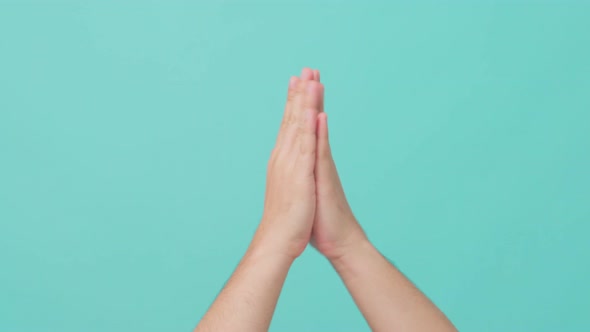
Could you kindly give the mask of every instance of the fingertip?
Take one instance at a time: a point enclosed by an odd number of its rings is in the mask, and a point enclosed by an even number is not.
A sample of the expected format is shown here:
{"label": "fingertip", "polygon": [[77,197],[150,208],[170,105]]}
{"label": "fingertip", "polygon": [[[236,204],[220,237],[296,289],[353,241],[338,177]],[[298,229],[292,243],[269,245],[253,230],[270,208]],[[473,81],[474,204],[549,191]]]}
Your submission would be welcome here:
{"label": "fingertip", "polygon": [[319,124],[319,126],[323,127],[327,127],[327,113],[323,112],[322,112],[317,115]]}
{"label": "fingertip", "polygon": [[301,75],[302,76],[300,76],[302,80],[312,80],[314,75],[312,70],[310,68],[306,67],[305,66],[302,70]]}
{"label": "fingertip", "polygon": [[320,74],[319,70],[315,69],[314,72],[314,80],[315,80],[319,82],[320,80]]}
{"label": "fingertip", "polygon": [[297,76],[293,76],[290,78],[289,85],[289,89],[295,89],[297,86],[297,82],[298,84],[299,78]]}
{"label": "fingertip", "polygon": [[318,125],[316,118],[317,113],[314,110],[310,109],[306,111],[307,113],[307,117],[313,129],[313,132],[315,132]]}
{"label": "fingertip", "polygon": [[316,81],[306,81],[306,102],[307,106],[311,107],[319,112],[323,111],[323,87],[321,83]]}

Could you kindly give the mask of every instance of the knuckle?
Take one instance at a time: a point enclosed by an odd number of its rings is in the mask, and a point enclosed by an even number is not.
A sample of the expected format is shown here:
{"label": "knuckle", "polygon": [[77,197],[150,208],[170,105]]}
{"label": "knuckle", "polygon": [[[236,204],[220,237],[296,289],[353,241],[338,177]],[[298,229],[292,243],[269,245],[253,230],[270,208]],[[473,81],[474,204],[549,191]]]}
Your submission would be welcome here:
{"label": "knuckle", "polygon": [[299,144],[300,152],[302,155],[307,156],[315,155],[315,145],[311,140],[307,139],[305,139],[305,140],[300,143],[302,144]]}
{"label": "knuckle", "polygon": [[312,81],[300,81],[297,87],[297,89],[296,93],[299,94],[305,92],[307,87]]}
{"label": "knuckle", "polygon": [[295,98],[297,94],[297,89],[295,88],[288,90],[287,99],[287,103],[292,103]]}
{"label": "knuckle", "polygon": [[292,113],[294,112],[291,112],[287,119],[287,123],[288,125],[292,125],[296,123],[296,116]]}
{"label": "knuckle", "polygon": [[304,135],[302,127],[298,125],[295,129],[294,132],[295,132],[294,137],[295,143],[296,141],[299,146],[302,142],[303,138]]}
{"label": "knuckle", "polygon": [[295,85],[289,88],[287,94],[287,101],[290,102],[294,100],[297,95],[302,82],[301,81],[297,81]]}
{"label": "knuckle", "polygon": [[289,124],[289,120],[288,116],[285,116],[281,122],[281,127],[279,131],[280,132],[284,131],[288,124]]}
{"label": "knuckle", "polygon": [[292,112],[287,112],[284,117],[281,125],[281,129],[282,129],[291,125],[292,125],[294,121]]}

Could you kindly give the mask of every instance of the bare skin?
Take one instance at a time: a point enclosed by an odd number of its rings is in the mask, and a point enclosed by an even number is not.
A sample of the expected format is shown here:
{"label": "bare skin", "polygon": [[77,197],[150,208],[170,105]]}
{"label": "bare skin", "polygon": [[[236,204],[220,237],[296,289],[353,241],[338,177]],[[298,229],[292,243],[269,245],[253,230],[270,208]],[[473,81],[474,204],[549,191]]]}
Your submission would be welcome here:
{"label": "bare skin", "polygon": [[309,242],[330,261],[340,276],[373,331],[432,331],[449,332],[457,330],[443,313],[398,270],[384,258],[370,242],[355,217],[348,203],[332,156],[329,140],[326,114],[323,109],[323,86],[320,82],[319,71],[304,68],[300,77],[291,79],[283,121],[268,166],[264,215],[250,246],[231,278],[196,328],[195,332],[214,331],[267,331],[282,287],[291,264],[303,251]]}
{"label": "bare skin", "polygon": [[[431,331],[457,331],[452,324],[441,311],[396,268],[386,260],[370,242],[353,214],[345,195],[332,155],[329,140],[326,113],[318,113],[317,136],[316,177],[317,203],[312,236],[312,242],[318,251],[330,261],[340,276],[373,331],[379,332],[398,331],[424,332]],[[319,80],[319,73],[315,73],[314,78]]]}
{"label": "bare skin", "polygon": [[294,261],[303,251],[310,240],[316,205],[316,188],[314,174],[317,142],[316,137],[317,116],[319,112],[323,94],[323,86],[317,81],[313,81],[313,70],[305,68],[299,77],[293,77],[290,82],[284,116],[275,147],[272,152],[268,166],[266,191],[263,217],[248,250],[226,285],[196,328],[195,332],[216,331],[228,332],[232,331],[249,332],[267,331],[281,290],[288,271]]}

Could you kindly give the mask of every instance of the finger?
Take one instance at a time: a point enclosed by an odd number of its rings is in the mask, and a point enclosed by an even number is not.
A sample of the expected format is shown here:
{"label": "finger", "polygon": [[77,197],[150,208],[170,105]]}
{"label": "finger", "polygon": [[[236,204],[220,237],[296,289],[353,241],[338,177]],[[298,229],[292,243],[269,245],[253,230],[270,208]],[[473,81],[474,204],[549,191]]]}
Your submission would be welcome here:
{"label": "finger", "polygon": [[317,115],[319,112],[323,91],[323,87],[320,82],[312,81],[308,81],[306,84],[301,111],[303,116],[300,120],[300,130],[299,145],[303,154],[313,153],[315,159],[316,144],[316,137]]}
{"label": "finger", "polygon": [[317,76],[316,74],[317,80],[317,82],[320,83],[322,89],[321,91],[319,103],[319,109],[318,107],[319,112],[324,112],[324,97],[325,93],[323,84],[321,84],[319,80],[319,71],[317,71]]}
{"label": "finger", "polygon": [[325,194],[331,195],[338,194],[345,200],[345,198],[341,182],[336,167],[331,150],[329,139],[328,122],[326,113],[319,113],[317,117],[317,141],[315,169],[314,171],[317,183],[322,183],[323,187],[327,189],[322,192]]}
{"label": "finger", "polygon": [[318,114],[323,107],[323,99],[324,89],[323,85],[319,82],[315,81],[307,81],[304,93],[302,95],[302,99],[303,103],[301,106],[301,110],[305,110],[312,109],[316,114],[316,119]]}
{"label": "finger", "polygon": [[307,67],[304,67],[302,70],[301,74],[300,76],[301,80],[313,80],[313,70]]}
{"label": "finger", "polygon": [[[321,90],[319,94],[318,106],[317,108],[319,112],[323,112],[324,108],[324,96],[323,85],[319,84],[321,85]],[[319,83],[319,70],[315,69],[313,69],[312,72],[312,80]]]}
{"label": "finger", "polygon": [[297,135],[301,130],[304,119],[303,109],[304,109],[306,94],[306,90],[307,84],[311,81],[304,81],[299,78],[297,85],[293,94],[293,98],[290,102],[288,113],[285,116],[284,124],[281,129],[282,135],[281,146],[288,150],[294,144]]}
{"label": "finger", "polygon": [[[301,154],[315,159],[316,150],[317,146],[317,112],[312,109],[305,109],[302,124],[302,126],[299,137],[299,145]],[[313,166],[308,170],[313,172]]]}
{"label": "finger", "polygon": [[292,120],[294,109],[295,100],[298,93],[298,86],[300,83],[300,79],[293,75],[290,79],[286,105],[285,106],[284,120],[288,120],[285,122],[289,122]]}
{"label": "finger", "polygon": [[296,153],[296,160],[294,167],[299,170],[297,173],[306,178],[313,177],[315,171],[317,143],[317,112],[312,109],[306,109],[304,112],[304,120],[302,128],[297,136],[298,150]]}
{"label": "finger", "polygon": [[307,81],[306,84],[305,92],[303,96],[303,108],[310,108],[315,110],[319,113],[323,108],[323,104],[324,86],[320,82],[314,81]]}
{"label": "finger", "polygon": [[320,80],[320,75],[319,70],[315,69],[314,71],[313,69],[313,78],[314,80],[319,82]]}
{"label": "finger", "polygon": [[294,92],[297,85],[298,79],[299,81],[298,77],[294,76],[293,75],[290,79],[289,84],[289,92]]}
{"label": "finger", "polygon": [[331,157],[331,151],[329,143],[329,138],[327,122],[327,114],[324,112],[317,114],[317,158],[318,164],[328,162]]}
{"label": "finger", "polygon": [[295,97],[297,93],[297,87],[300,81],[298,77],[292,76],[290,79],[289,84],[286,104],[285,106],[284,113],[277,140],[277,146],[281,145],[284,139],[285,133],[285,128],[288,124],[293,122],[293,112]]}

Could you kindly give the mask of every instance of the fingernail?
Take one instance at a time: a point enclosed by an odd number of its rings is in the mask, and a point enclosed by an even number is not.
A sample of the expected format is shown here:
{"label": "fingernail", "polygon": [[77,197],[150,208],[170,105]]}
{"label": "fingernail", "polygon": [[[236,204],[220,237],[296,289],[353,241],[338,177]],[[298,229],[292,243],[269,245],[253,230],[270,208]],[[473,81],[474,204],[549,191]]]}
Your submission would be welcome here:
{"label": "fingernail", "polygon": [[289,83],[289,87],[290,89],[294,89],[297,85],[298,79],[297,77],[291,77]]}

